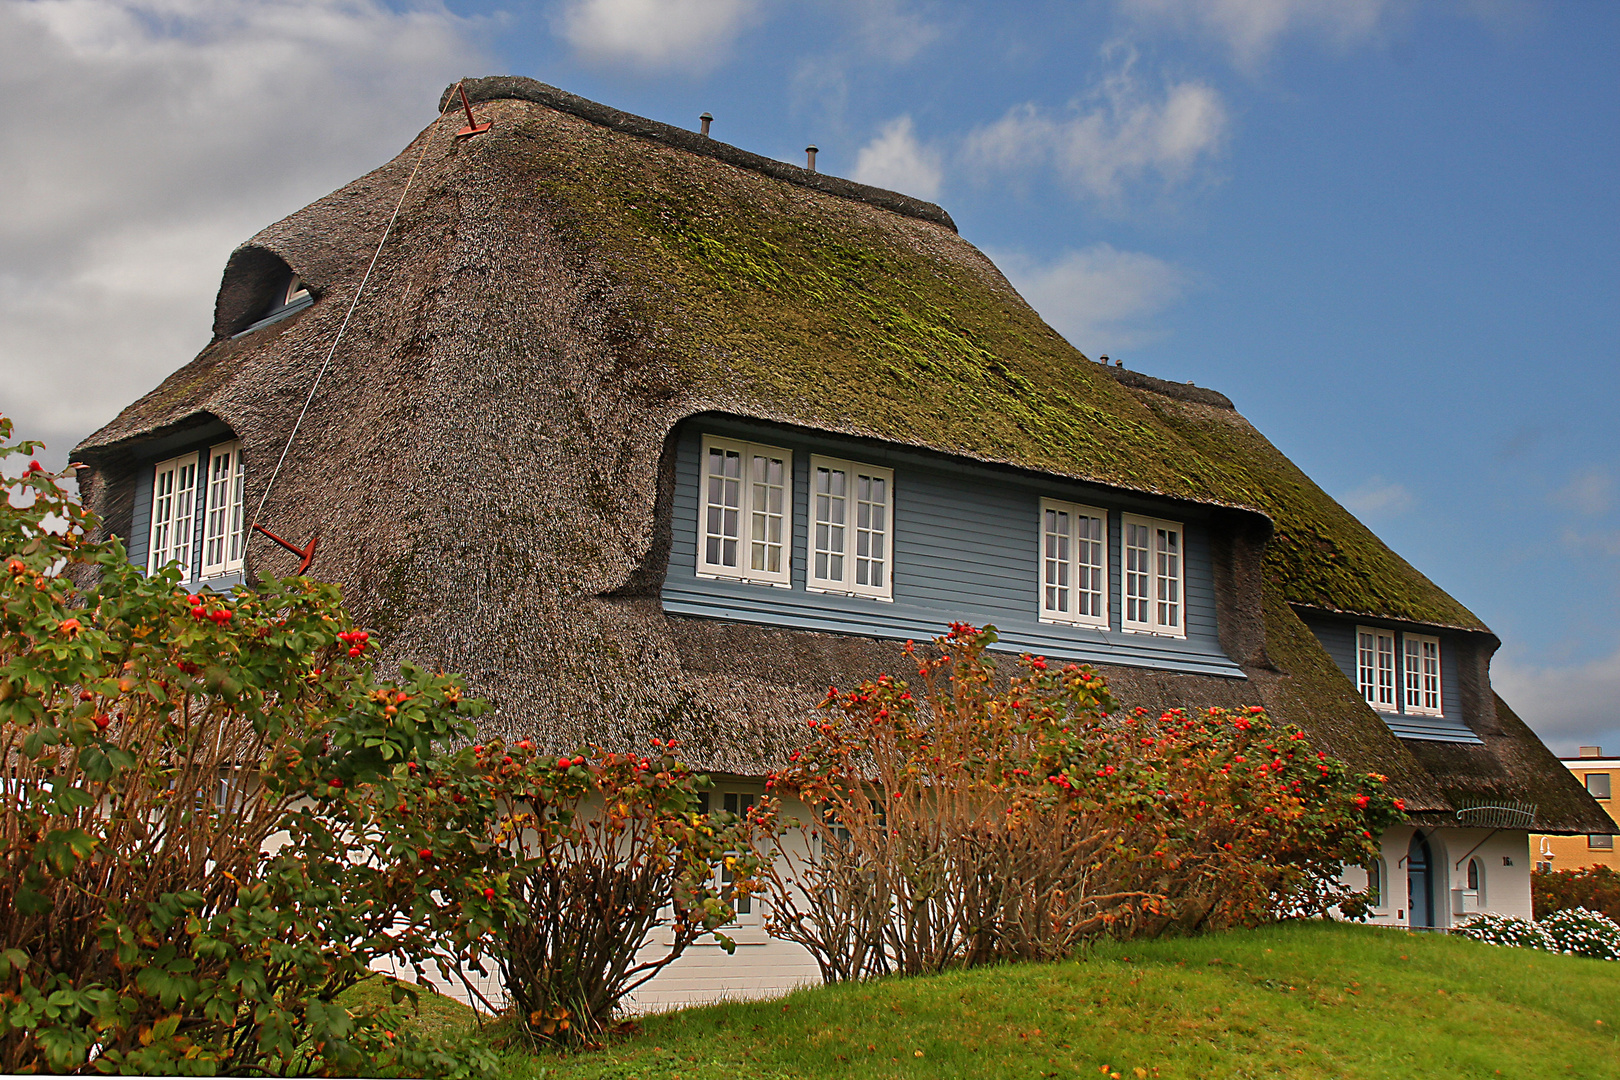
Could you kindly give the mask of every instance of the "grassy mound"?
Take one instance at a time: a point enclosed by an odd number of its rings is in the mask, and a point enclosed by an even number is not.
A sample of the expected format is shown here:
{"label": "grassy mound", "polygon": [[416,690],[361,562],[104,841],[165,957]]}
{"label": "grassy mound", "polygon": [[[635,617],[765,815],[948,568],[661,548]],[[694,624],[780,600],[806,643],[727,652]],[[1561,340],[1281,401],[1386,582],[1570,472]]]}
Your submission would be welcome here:
{"label": "grassy mound", "polygon": [[1489,1077],[1620,1077],[1620,964],[1353,926],[1313,923],[1190,939],[1104,947],[1086,961],[1049,965],[1018,965],[926,978],[815,988],[774,1001],[720,1005],[648,1018],[639,1034],[598,1053],[536,1058],[512,1053],[505,1060],[512,1075],[564,1080],[738,1080],[753,1078],[1121,1077],[1134,1078],[1301,1077],[1410,1078]]}

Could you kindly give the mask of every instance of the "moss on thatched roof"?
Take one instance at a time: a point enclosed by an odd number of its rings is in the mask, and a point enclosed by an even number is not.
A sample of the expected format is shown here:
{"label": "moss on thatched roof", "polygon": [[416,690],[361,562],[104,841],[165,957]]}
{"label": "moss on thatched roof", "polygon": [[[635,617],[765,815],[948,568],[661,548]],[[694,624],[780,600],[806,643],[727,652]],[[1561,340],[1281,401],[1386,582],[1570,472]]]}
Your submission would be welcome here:
{"label": "moss on thatched roof", "polygon": [[[937,207],[756,157],[518,79],[468,82],[488,133],[458,141],[454,115],[429,127],[400,157],[253,237],[227,267],[213,345],[77,448],[92,506],[128,506],[132,446],[200,415],[219,418],[242,437],[250,506],[258,504],[408,177],[421,168],[265,507],[264,520],[285,537],[323,536],[313,572],[342,584],[357,616],[382,631],[388,655],[466,672],[475,691],[497,701],[492,730],[537,735],[560,748],[582,738],[639,746],[649,735],[678,736],[704,768],[758,774],[779,761],[825,686],[900,665],[893,642],[680,619],[663,613],[657,596],[669,547],[669,435],[684,418],[711,412],[822,429],[1217,507],[1265,549],[1264,647],[1241,655],[1248,681],[1112,670],[1128,700],[1151,707],[1260,701],[1312,730],[1347,760],[1388,773],[1414,805],[1448,812],[1442,787],[1356,696],[1289,604],[1486,632],[1478,619],[1393,553],[1303,475],[1216,394],[1096,365],[1049,328]],[[264,275],[284,263],[315,289],[315,305],[274,326],[231,339]],[[253,535],[249,560],[262,574],[291,571],[282,552]]]}

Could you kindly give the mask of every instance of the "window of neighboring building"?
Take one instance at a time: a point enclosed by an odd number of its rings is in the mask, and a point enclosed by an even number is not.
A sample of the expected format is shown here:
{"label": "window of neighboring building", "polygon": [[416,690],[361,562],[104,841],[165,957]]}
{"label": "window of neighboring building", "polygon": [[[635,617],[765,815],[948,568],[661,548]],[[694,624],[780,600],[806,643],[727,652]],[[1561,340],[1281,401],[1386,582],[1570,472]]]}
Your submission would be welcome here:
{"label": "window of neighboring building", "polygon": [[1614,846],[1614,836],[1606,834],[1592,834],[1588,836],[1588,843],[1589,849],[1598,850],[1613,850]]}
{"label": "window of neighboring building", "polygon": [[1365,627],[1356,627],[1358,685],[1366,702],[1383,711],[1394,711],[1397,707],[1395,665],[1396,650],[1394,633]]}
{"label": "window of neighboring building", "polygon": [[891,470],[812,455],[810,465],[812,535],[810,541],[808,589],[839,592],[887,600],[892,598],[892,564],[893,474]]}
{"label": "window of neighboring building", "polygon": [[1106,628],[1109,624],[1107,511],[1052,499],[1042,499],[1040,544],[1041,584],[1040,618],[1045,621],[1055,621]]}
{"label": "window of neighboring building", "polygon": [[1440,642],[1437,637],[1404,633],[1405,712],[1438,715],[1442,714]]}
{"label": "window of neighboring building", "polygon": [[152,574],[172,564],[179,564],[184,581],[191,578],[195,528],[195,515],[198,484],[198,453],[191,453],[157,463],[154,468],[147,570]]}
{"label": "window of neighboring building", "polygon": [[202,576],[207,578],[242,572],[244,565],[243,471],[240,459],[240,442],[233,441],[210,448],[208,458],[208,476],[205,497],[205,526],[203,543]]}
{"label": "window of neighboring building", "polygon": [[791,587],[791,543],[792,452],[777,448],[706,436],[703,441],[702,514],[699,523],[697,571],[701,576],[720,577],[783,587]]}
{"label": "window of neighboring building", "polygon": [[1596,799],[1607,800],[1611,798],[1611,775],[1607,773],[1588,773],[1585,777],[1585,785],[1589,793]]}
{"label": "window of neighboring building", "polygon": [[1122,519],[1124,599],[1123,627],[1128,630],[1185,637],[1182,586],[1183,535],[1180,523],[1124,515]]}

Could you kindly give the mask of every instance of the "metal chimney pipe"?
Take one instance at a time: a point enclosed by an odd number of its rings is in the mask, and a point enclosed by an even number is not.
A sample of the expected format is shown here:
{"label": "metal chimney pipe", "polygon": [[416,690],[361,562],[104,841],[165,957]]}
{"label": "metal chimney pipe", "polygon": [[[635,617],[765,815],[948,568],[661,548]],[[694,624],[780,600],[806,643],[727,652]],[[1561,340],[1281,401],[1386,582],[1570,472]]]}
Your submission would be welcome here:
{"label": "metal chimney pipe", "polygon": [[713,120],[712,114],[705,112],[700,117],[701,127],[700,134],[705,137],[709,137],[710,133],[710,126]]}
{"label": "metal chimney pipe", "polygon": [[811,172],[816,172],[816,156],[819,149],[813,144],[806,147],[807,159],[807,170]]}

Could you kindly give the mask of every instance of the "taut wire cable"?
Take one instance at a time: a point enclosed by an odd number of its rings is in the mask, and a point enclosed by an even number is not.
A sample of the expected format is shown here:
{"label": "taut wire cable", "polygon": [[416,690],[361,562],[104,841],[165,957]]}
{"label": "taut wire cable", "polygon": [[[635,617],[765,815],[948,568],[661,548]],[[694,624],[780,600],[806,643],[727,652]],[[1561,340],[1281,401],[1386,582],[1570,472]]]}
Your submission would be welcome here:
{"label": "taut wire cable", "polygon": [[424,139],[421,151],[359,286],[354,295],[338,332],[328,350],[275,467],[244,536],[260,523],[260,516],[325,374],[331,363],[365,291],[368,282],[401,212],[404,202],[417,176],[433,138],[455,99],[453,92],[446,99],[446,104]]}

